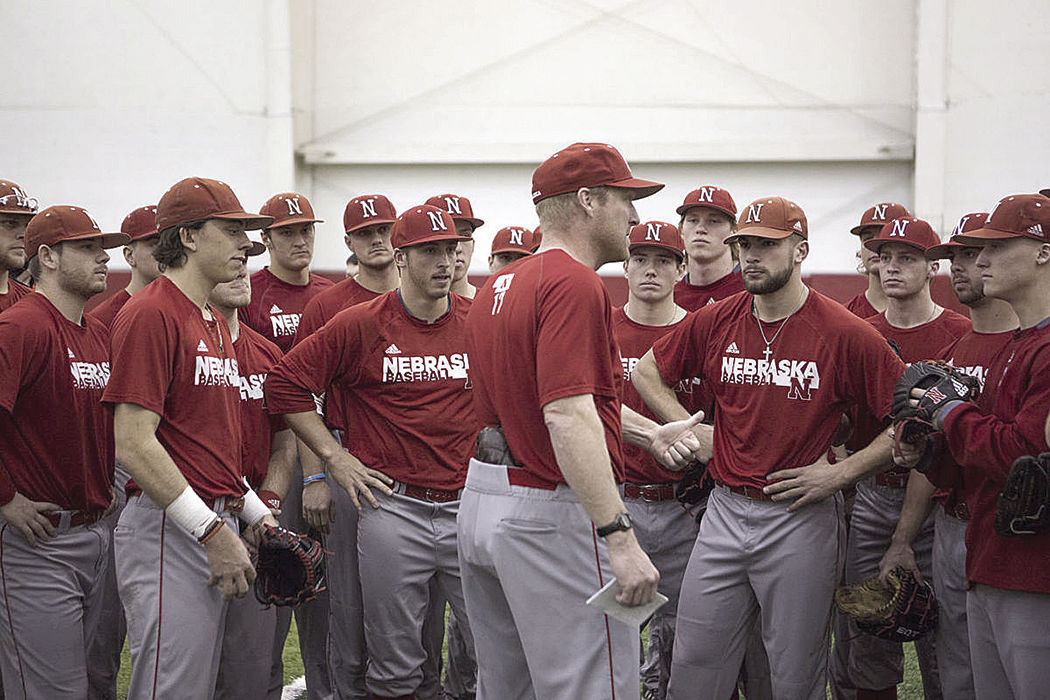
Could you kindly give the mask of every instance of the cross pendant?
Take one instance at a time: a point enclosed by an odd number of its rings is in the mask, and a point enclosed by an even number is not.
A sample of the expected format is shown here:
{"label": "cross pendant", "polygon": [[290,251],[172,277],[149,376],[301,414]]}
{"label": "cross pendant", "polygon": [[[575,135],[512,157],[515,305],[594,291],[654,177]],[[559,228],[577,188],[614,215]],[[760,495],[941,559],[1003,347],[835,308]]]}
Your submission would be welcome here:
{"label": "cross pendant", "polygon": [[764,356],[765,361],[768,363],[770,357],[773,353],[773,352],[768,345],[767,345],[765,349],[762,353]]}

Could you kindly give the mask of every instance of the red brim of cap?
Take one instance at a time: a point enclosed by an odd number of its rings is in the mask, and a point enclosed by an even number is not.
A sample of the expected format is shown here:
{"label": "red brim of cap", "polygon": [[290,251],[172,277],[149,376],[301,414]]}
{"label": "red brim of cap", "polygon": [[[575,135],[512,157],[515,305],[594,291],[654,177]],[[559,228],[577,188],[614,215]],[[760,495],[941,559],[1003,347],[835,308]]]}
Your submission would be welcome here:
{"label": "red brim of cap", "polygon": [[265,252],[266,252],[267,248],[263,243],[255,241],[251,241],[252,246],[247,253],[248,257],[252,257],[260,255]]}
{"label": "red brim of cap", "polygon": [[5,215],[23,216],[27,218],[32,218],[38,212],[29,212],[24,209],[6,209],[0,208],[0,214]]}
{"label": "red brim of cap", "polygon": [[207,216],[205,220],[210,219],[233,220],[244,222],[246,230],[256,230],[269,227],[274,221],[273,217],[243,212],[222,212]]}
{"label": "red brim of cap", "polygon": [[876,229],[881,230],[883,224],[875,223],[866,224],[855,226],[850,230],[851,234],[859,236],[867,229]]}
{"label": "red brim of cap", "polygon": [[750,226],[743,229],[739,229],[724,239],[724,243],[728,244],[744,236],[752,236],[773,239],[783,239],[795,234],[802,235],[799,231],[777,229],[759,226]]}
{"label": "red brim of cap", "polygon": [[509,245],[498,248],[493,248],[490,253],[492,255],[503,253],[523,253],[528,255],[532,253],[532,249],[513,245]]}
{"label": "red brim of cap", "polygon": [[632,199],[635,200],[649,197],[664,188],[664,184],[638,178],[630,178],[615,182],[605,183],[605,186],[627,189],[632,191]]}
{"label": "red brim of cap", "polygon": [[1043,196],[1050,197],[1050,188],[1046,188],[1048,189],[1043,189],[1039,190],[1039,193],[1043,195]]}
{"label": "red brim of cap", "polygon": [[1028,238],[1041,241],[1042,239],[1034,236],[1030,236],[1023,233],[1011,231],[1005,231],[985,227],[956,235],[955,240],[964,243],[974,245],[983,245],[989,240],[998,240],[1014,238]]}
{"label": "red brim of cap", "polygon": [[642,243],[634,243],[629,245],[629,251],[633,252],[638,249],[645,248],[655,248],[675,254],[680,260],[684,260],[684,251],[671,246],[653,242],[646,242]]}
{"label": "red brim of cap", "polygon": [[398,248],[407,248],[429,243],[443,242],[450,241],[459,243],[466,238],[453,232],[453,233],[438,234],[424,238],[410,241],[399,245],[394,246]]}
{"label": "red brim of cap", "polygon": [[461,216],[451,215],[454,221],[465,221],[469,223],[476,229],[483,225],[485,223],[483,220],[475,218],[470,218]]}
{"label": "red brim of cap", "polygon": [[683,204],[676,209],[676,213],[683,216],[688,210],[696,208],[705,208],[714,210],[725,214],[736,220],[737,213],[711,203],[692,203],[690,204]]}
{"label": "red brim of cap", "polygon": [[299,217],[297,218],[293,218],[281,220],[280,221],[274,220],[272,224],[263,228],[277,228],[294,225],[303,224],[323,223],[323,220],[311,218]]}
{"label": "red brim of cap", "polygon": [[[119,247],[124,245],[130,241],[130,237],[126,234],[122,233],[110,233],[88,232],[86,233],[65,237],[55,243],[100,239],[103,249],[109,249]],[[35,253],[30,254],[28,250],[27,253],[31,258]]]}
{"label": "red brim of cap", "polygon": [[919,251],[925,253],[927,249],[923,246],[912,241],[904,240],[896,240],[880,239],[876,238],[864,242],[863,246],[867,249],[873,252],[878,253],[885,244],[894,244],[905,245],[914,248]]}
{"label": "red brim of cap", "polygon": [[392,224],[396,223],[396,219],[392,218],[377,218],[376,219],[372,219],[360,223],[345,230],[348,234],[366,227],[381,224]]}
{"label": "red brim of cap", "polygon": [[157,237],[159,236],[159,231],[153,230],[155,231],[141,233],[134,236],[130,236],[129,242],[135,242]]}
{"label": "red brim of cap", "polygon": [[957,242],[958,236],[953,241],[944,243],[938,245],[932,246],[925,251],[926,260],[935,260],[944,259],[948,257],[950,251],[969,246]]}

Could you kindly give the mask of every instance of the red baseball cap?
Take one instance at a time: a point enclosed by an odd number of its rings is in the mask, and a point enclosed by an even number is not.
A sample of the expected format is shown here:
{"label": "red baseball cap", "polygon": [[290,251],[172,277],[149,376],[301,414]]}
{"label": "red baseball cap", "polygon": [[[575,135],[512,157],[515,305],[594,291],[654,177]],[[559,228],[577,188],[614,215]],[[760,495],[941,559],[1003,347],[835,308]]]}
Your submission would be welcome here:
{"label": "red baseball cap", "polygon": [[38,209],[38,202],[36,198],[28,197],[22,188],[10,181],[0,180],[0,214],[12,214],[33,217]]}
{"label": "red baseball cap", "polygon": [[928,260],[934,260],[947,258],[951,250],[969,246],[956,240],[959,235],[982,228],[989,215],[985,212],[975,212],[964,215],[953,230],[948,240],[941,244],[932,246],[926,250],[926,256]]}
{"label": "red baseball cap", "polygon": [[659,247],[670,251],[677,255],[680,260],[684,260],[685,254],[683,240],[677,227],[669,223],[658,221],[648,221],[632,227],[628,237],[628,247],[630,251],[643,247]]}
{"label": "red baseball cap", "polygon": [[465,221],[471,224],[475,229],[483,225],[484,221],[474,217],[470,201],[465,197],[452,194],[441,194],[428,198],[425,203],[428,205],[444,209],[448,212],[455,221]]}
{"label": "red baseball cap", "polygon": [[957,240],[973,245],[981,245],[989,239],[1002,239],[1024,237],[1043,242],[1050,241],[1050,202],[1046,196],[1039,194],[1016,194],[1001,199],[981,228],[960,235]]}
{"label": "red baseball cap", "polygon": [[634,199],[648,197],[663,188],[663,184],[633,177],[627,163],[620,153],[611,145],[598,143],[575,143],[554,154],[535,169],[532,180],[532,197],[534,204],[547,198],[575,191],[585,187],[609,186],[634,190]]}
{"label": "red baseball cap", "polygon": [[1039,193],[1047,197],[1050,197],[1050,188],[1045,188],[1047,189],[1043,189],[1039,190]]}
{"label": "red baseball cap", "polygon": [[906,216],[885,223],[876,237],[864,242],[864,247],[876,253],[885,245],[889,243],[897,243],[906,245],[916,248],[925,253],[930,248],[940,244],[940,239],[929,223],[919,218]]}
{"label": "red baseball cap", "polygon": [[795,203],[780,197],[764,197],[756,200],[740,213],[737,231],[726,237],[725,243],[729,243],[743,235],[777,239],[785,238],[793,234],[797,234],[808,240],[808,222],[802,209]]}
{"label": "red baseball cap", "polygon": [[532,245],[531,252],[534,253],[538,250],[542,241],[542,234],[541,230],[538,225],[532,232]]}
{"label": "red baseball cap", "polygon": [[49,207],[36,214],[28,223],[25,234],[25,248],[27,257],[32,258],[38,254],[40,246],[45,245],[51,246],[64,241],[100,239],[104,248],[113,248],[126,244],[130,239],[126,233],[104,233],[94,219],[83,208],[69,205],[59,205]]}
{"label": "red baseball cap", "polygon": [[889,202],[875,204],[864,212],[862,216],[859,224],[851,229],[851,233],[855,235],[860,235],[865,229],[876,226],[881,227],[888,222],[903,217],[910,217],[911,213],[901,204]]}
{"label": "red baseball cap", "polygon": [[121,232],[129,236],[129,242],[142,240],[159,235],[156,223],[157,206],[147,205],[134,210],[126,216],[121,225]]}
{"label": "red baseball cap", "polygon": [[287,192],[274,195],[269,198],[260,210],[260,214],[271,217],[274,221],[266,228],[271,228],[298,224],[321,223],[324,221],[316,218],[311,204],[305,196],[294,192]]}
{"label": "red baseball cap", "polygon": [[215,219],[243,221],[247,230],[261,229],[270,225],[273,221],[272,217],[250,213],[244,210],[230,186],[218,180],[196,177],[191,177],[179,181],[162,196],[157,206],[157,228],[161,231],[176,226],[209,219]]}
{"label": "red baseball cap", "polygon": [[686,195],[682,205],[676,209],[676,213],[683,215],[690,209],[698,207],[705,207],[722,212],[735,219],[737,215],[737,208],[733,199],[728,191],[714,186],[709,185],[699,187]]}
{"label": "red baseball cap", "polygon": [[493,240],[491,251],[492,255],[505,252],[529,254],[533,252],[532,246],[533,234],[527,228],[519,227],[504,227],[497,232]]}
{"label": "red baseball cap", "polygon": [[391,242],[394,248],[401,248],[434,242],[449,241],[459,241],[463,239],[456,231],[454,219],[444,209],[428,205],[420,205],[411,208],[401,214],[394,223],[391,233]]}
{"label": "red baseball cap", "polygon": [[387,197],[379,194],[371,194],[356,197],[350,200],[344,210],[343,222],[345,232],[350,233],[361,228],[377,224],[394,224],[398,218],[394,206]]}

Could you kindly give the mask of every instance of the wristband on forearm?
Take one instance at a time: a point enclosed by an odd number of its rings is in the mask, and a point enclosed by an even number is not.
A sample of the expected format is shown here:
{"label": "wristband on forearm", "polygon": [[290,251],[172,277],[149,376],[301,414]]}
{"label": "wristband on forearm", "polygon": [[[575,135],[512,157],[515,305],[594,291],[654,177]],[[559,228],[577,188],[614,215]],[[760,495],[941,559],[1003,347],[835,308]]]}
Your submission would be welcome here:
{"label": "wristband on forearm", "polygon": [[303,478],[303,485],[305,486],[315,482],[325,480],[327,475],[323,472],[320,472]]}
{"label": "wristband on forearm", "polygon": [[165,508],[166,514],[200,541],[217,521],[221,523],[222,519],[187,485],[183,492]]}
{"label": "wristband on forearm", "polygon": [[257,492],[259,497],[268,508],[272,510],[280,510],[284,500],[274,492],[269,490],[261,490]]}
{"label": "wristband on forearm", "polygon": [[250,489],[244,495],[244,504],[241,513],[241,517],[249,526],[253,526],[259,522],[263,517],[271,515],[270,510],[254,490]]}

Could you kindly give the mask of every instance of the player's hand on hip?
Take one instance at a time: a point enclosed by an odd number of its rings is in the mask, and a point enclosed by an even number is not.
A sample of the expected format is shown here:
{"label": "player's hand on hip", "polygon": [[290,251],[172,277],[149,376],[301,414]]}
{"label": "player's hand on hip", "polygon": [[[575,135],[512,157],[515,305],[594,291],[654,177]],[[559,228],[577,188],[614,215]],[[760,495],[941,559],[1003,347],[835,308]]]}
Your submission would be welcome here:
{"label": "player's hand on hip", "polygon": [[335,518],[335,511],[330,489],[326,479],[309,483],[303,488],[302,505],[302,516],[308,526],[324,534],[330,534],[330,524]]}
{"label": "player's hand on hip", "polygon": [[55,527],[46,516],[45,512],[61,510],[61,506],[48,502],[35,502],[16,492],[11,501],[0,507],[0,513],[6,521],[20,531],[30,545],[35,546],[38,541],[48,541],[56,535]]}
{"label": "player's hand on hip", "polygon": [[918,581],[922,582],[922,574],[916,562],[912,548],[909,544],[891,541],[891,545],[880,561],[879,568],[879,579],[884,583],[889,572],[898,567],[913,571]]}
{"label": "player's hand on hip", "polygon": [[255,570],[251,562],[246,545],[229,526],[223,526],[204,544],[211,574],[207,585],[217,587],[225,600],[245,597],[255,578]]}
{"label": "player's hand on hip", "polygon": [[764,493],[770,495],[773,501],[781,501],[790,500],[794,501],[788,508],[789,513],[807,505],[823,501],[842,489],[845,484],[841,483],[841,467],[828,461],[826,451],[817,461],[807,466],[776,471],[767,475],[768,485],[763,488]]}
{"label": "player's hand on hip", "polygon": [[703,411],[699,411],[687,419],[669,422],[654,429],[650,444],[650,451],[660,464],[672,470],[680,470],[693,461],[698,460],[705,463],[710,460],[710,455],[705,449],[705,441],[702,437],[710,427],[702,425],[704,417]]}
{"label": "player's hand on hip", "polygon": [[617,601],[626,606],[634,606],[646,604],[655,597],[660,576],[657,570],[639,544],[633,532],[629,531],[614,532],[606,538],[609,552],[612,571],[621,588],[621,592],[617,596]]}
{"label": "player's hand on hip", "polygon": [[362,494],[373,508],[378,508],[379,504],[371,489],[377,489],[388,495],[392,494],[393,479],[379,471],[365,466],[355,457],[347,452],[342,452],[328,462],[328,473],[333,478],[347,491],[355,508],[360,509],[361,505],[358,493]]}

